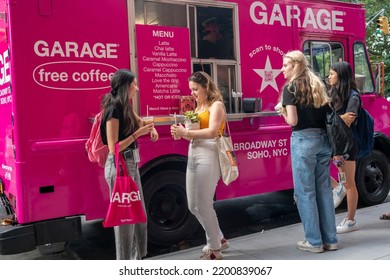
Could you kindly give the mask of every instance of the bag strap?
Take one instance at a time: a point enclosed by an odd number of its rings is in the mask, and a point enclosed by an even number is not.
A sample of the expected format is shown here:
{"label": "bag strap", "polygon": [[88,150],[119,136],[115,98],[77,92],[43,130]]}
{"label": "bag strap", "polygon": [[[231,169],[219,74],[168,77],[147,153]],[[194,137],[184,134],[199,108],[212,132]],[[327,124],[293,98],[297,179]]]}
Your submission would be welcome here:
{"label": "bag strap", "polygon": [[120,176],[119,160],[122,167],[123,173],[124,171],[124,176],[129,176],[128,173],[125,161],[122,155],[122,154],[119,153],[119,142],[115,144],[115,155],[116,171],[116,175],[119,176]]}
{"label": "bag strap", "polygon": [[227,119],[227,115],[226,117],[225,124],[225,132],[227,127],[227,130],[229,137],[230,135],[230,129],[229,124]]}
{"label": "bag strap", "polygon": [[[351,97],[356,96],[358,97],[359,101],[358,115],[357,117],[352,124],[356,125],[357,123],[358,118],[362,115],[363,107],[362,100],[360,94],[356,91],[352,89],[348,97],[348,101],[346,107],[345,105],[344,114],[347,108],[348,108],[348,104]],[[351,127],[352,129],[352,126]]]}
{"label": "bag strap", "polygon": [[359,103],[359,110],[358,108],[359,112],[362,107],[362,102],[361,97],[359,93],[352,89],[349,95],[348,96],[348,103],[347,101],[344,109],[343,107],[344,111],[344,114],[348,106],[349,100],[352,98],[350,97],[357,96],[359,100],[360,105]]}
{"label": "bag strap", "polygon": [[230,135],[230,130],[228,121],[227,116],[226,108],[224,104],[223,103],[223,107],[225,112],[225,118],[224,122],[225,120],[225,125],[224,130],[221,136],[225,134],[226,133],[226,129],[227,127],[228,135]]}

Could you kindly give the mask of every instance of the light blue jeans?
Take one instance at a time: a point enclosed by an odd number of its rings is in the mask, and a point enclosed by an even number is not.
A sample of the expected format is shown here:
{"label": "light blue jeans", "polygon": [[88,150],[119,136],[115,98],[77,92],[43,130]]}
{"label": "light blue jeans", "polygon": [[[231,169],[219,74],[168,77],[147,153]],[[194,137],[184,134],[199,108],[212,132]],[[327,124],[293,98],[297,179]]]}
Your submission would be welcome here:
{"label": "light blue jeans", "polygon": [[186,175],[186,188],[189,210],[198,220],[205,231],[206,235],[207,245],[213,250],[219,250],[221,246],[221,240],[223,237],[214,207],[214,196],[217,184],[221,175],[217,148],[215,139],[193,139],[189,146],[188,159]]}
{"label": "light blue jeans", "polygon": [[[116,251],[116,260],[139,260],[147,255],[147,223],[138,223],[136,224],[127,224],[119,226],[114,226],[114,230]],[[145,211],[145,204],[138,166],[132,158],[125,160],[128,173],[137,185],[139,190],[144,209]],[[105,166],[105,178],[110,190],[110,198],[115,181],[116,177],[115,158],[113,154],[109,154]]]}
{"label": "light blue jeans", "polygon": [[310,128],[292,132],[291,141],[291,148],[292,166],[294,186],[294,197],[304,229],[306,239],[312,246],[320,246],[324,244],[333,244],[337,243],[335,218],[335,214],[330,176],[331,150],[325,129]]}

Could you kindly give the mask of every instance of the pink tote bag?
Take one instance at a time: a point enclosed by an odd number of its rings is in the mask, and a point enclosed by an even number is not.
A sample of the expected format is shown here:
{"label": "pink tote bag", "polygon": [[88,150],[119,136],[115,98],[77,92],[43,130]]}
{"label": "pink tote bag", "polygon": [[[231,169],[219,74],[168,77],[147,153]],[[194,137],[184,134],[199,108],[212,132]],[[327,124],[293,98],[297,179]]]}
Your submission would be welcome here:
{"label": "pink tote bag", "polygon": [[[146,217],[142,203],[139,188],[130,175],[128,175],[127,168],[123,157],[119,152],[119,145],[116,143],[115,154],[116,169],[117,171],[115,182],[111,196],[108,210],[104,221],[103,222],[103,227],[107,228],[108,227],[118,226],[126,224],[146,223]],[[122,167],[123,175],[121,175],[119,163]]]}

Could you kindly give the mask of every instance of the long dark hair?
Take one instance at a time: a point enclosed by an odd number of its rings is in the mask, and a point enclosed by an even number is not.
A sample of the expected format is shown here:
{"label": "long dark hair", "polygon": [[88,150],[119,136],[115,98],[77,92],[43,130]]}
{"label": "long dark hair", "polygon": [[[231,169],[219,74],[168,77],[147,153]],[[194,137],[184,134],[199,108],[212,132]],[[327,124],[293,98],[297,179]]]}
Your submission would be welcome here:
{"label": "long dark hair", "polygon": [[350,92],[353,90],[358,91],[353,74],[352,68],[348,62],[343,61],[341,62],[337,62],[331,65],[331,69],[337,73],[338,81],[336,85],[331,86],[329,93],[332,101],[331,102],[336,111],[342,109],[346,100],[348,100]]}
{"label": "long dark hair", "polygon": [[133,108],[130,102],[128,94],[128,89],[131,83],[134,81],[135,77],[134,73],[126,69],[120,69],[112,76],[111,81],[111,91],[104,96],[101,105],[101,109],[106,109],[110,106],[112,106],[123,112],[124,125],[124,131],[123,131],[126,135],[131,133],[139,128],[139,125],[137,121],[134,113]]}

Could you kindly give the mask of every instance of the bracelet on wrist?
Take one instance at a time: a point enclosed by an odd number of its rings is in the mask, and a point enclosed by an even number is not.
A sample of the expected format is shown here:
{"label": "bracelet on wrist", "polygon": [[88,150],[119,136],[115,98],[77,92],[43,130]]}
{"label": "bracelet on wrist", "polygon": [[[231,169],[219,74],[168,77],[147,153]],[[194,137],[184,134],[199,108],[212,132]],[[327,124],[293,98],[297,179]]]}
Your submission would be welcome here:
{"label": "bracelet on wrist", "polygon": [[190,130],[187,129],[186,137],[191,137],[190,134]]}

